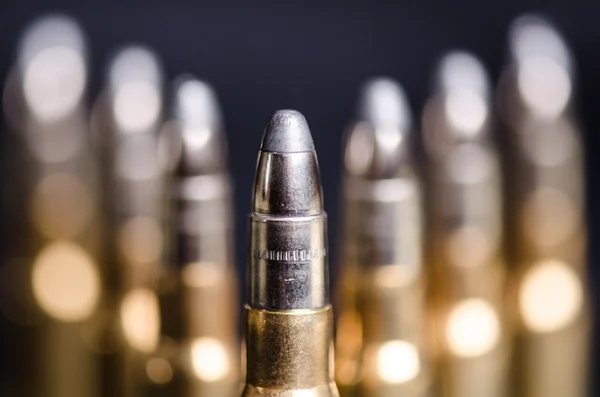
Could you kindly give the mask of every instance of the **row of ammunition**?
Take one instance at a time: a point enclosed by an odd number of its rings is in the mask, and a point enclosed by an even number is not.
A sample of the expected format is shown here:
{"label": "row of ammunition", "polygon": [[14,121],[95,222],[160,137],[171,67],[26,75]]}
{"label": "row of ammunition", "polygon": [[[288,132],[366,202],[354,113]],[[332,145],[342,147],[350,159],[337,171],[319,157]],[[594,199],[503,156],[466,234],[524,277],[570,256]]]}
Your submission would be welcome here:
{"label": "row of ammunition", "polygon": [[167,395],[228,396],[239,391],[238,291],[233,263],[232,202],[222,122],[214,91],[209,85],[190,76],[179,77],[172,90],[172,110],[165,103],[163,72],[156,54],[142,46],[128,46],[117,53],[110,63],[105,87],[90,113],[85,100],[88,77],[88,54],[80,27],[67,16],[49,16],[34,23],[24,35],[19,48],[18,57],[5,88],[5,116],[16,147],[22,146],[12,161],[24,183],[23,195],[13,193],[13,206],[24,217],[15,222],[25,224],[21,235],[15,237],[14,258],[5,266],[11,277],[10,299],[3,299],[4,314],[27,330],[14,357],[21,369],[8,395],[57,397]]}
{"label": "row of ammunition", "polygon": [[358,120],[348,134],[345,153],[344,197],[337,344],[337,381],[343,395],[380,396],[525,396],[586,396],[589,318],[586,288],[585,231],[582,150],[573,108],[573,64],[568,49],[555,28],[542,18],[529,16],[516,20],[509,34],[509,59],[498,88],[499,117],[495,119],[495,103],[489,79],[480,61],[466,52],[452,52],[441,59],[435,77],[434,89],[424,108],[421,129],[424,166],[419,165],[411,147],[411,116],[403,90],[391,80],[376,80],[364,86]]}
{"label": "row of ammunition", "polygon": [[586,242],[582,150],[574,109],[574,68],[571,54],[556,28],[538,15],[516,19],[509,33],[509,58],[496,95],[481,61],[465,51],[452,51],[442,58],[436,71],[433,90],[423,112],[419,145],[405,92],[392,78],[370,79],[361,90],[356,118],[348,130],[344,150],[338,277],[335,284],[336,330],[330,297],[327,228],[318,162],[308,123],[298,111],[276,111],[266,127],[258,159],[250,225],[244,343],[238,339],[238,281],[233,254],[233,201],[225,135],[216,93],[208,84],[189,75],[177,78],[167,94],[160,60],[146,46],[126,46],[111,59],[104,88],[90,110],[86,103],[89,53],[80,27],[69,17],[54,15],[35,21],[22,37],[16,61],[4,87],[4,113],[9,136],[5,163],[18,172],[6,172],[8,220],[13,231],[2,268],[1,308],[9,364],[3,364],[5,395],[31,397],[238,396],[327,396],[340,396],[557,397],[586,395],[590,318],[586,279]]}

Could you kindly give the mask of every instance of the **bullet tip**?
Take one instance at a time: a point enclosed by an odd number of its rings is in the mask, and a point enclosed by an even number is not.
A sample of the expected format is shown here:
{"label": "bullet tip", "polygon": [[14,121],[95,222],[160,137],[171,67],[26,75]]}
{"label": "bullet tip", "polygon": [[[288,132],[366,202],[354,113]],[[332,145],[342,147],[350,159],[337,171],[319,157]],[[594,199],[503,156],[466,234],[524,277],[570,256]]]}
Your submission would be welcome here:
{"label": "bullet tip", "polygon": [[218,132],[222,124],[220,107],[215,90],[211,85],[203,81],[197,79],[190,75],[186,75],[178,78],[175,85],[174,102],[174,113],[179,122],[190,128],[194,128],[198,130],[207,129],[213,133]]}
{"label": "bullet tip", "polygon": [[71,49],[80,54],[85,54],[86,48],[84,34],[80,26],[76,20],[65,14],[49,14],[34,21],[26,30],[20,41],[18,58],[22,66],[26,66],[33,58],[41,52],[50,48],[65,47]]}
{"label": "bullet tip", "polygon": [[308,124],[305,118],[300,112],[293,110],[279,110],[273,115],[266,128],[263,139],[261,150],[265,152],[293,153],[298,152],[306,152],[314,150],[314,145]]}
{"label": "bullet tip", "polygon": [[358,116],[361,121],[365,121],[371,124],[376,129],[386,128],[399,129],[398,133],[402,133],[409,129],[411,124],[411,117],[407,98],[403,89],[395,80],[384,77],[379,77],[367,81],[362,87],[359,100]]}
{"label": "bullet tip", "polygon": [[509,49],[514,60],[520,62],[531,57],[537,57],[542,56],[551,58],[556,62],[570,69],[571,56],[567,45],[562,34],[558,31],[556,26],[545,16],[537,14],[525,14],[515,19],[511,25],[509,32]]}
{"label": "bullet tip", "polygon": [[446,53],[441,59],[438,65],[436,80],[438,90],[445,94],[457,91],[455,90],[467,90],[484,98],[488,98],[490,89],[487,73],[484,65],[479,59],[469,52],[462,50],[453,50]]}

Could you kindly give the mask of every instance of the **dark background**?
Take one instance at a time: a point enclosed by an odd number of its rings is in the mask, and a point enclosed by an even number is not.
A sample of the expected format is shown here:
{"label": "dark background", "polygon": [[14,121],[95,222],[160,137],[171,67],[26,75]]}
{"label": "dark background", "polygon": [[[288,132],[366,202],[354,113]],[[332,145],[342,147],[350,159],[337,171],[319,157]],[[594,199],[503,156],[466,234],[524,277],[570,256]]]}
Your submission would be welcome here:
{"label": "dark background", "polygon": [[[240,269],[245,266],[246,230],[256,156],[264,126],[275,109],[294,108],[305,114],[311,126],[320,161],[327,209],[330,217],[330,241],[336,242],[335,226],[338,216],[338,184],[340,169],[341,135],[353,112],[357,88],[365,79],[374,75],[387,75],[398,79],[407,90],[417,116],[428,90],[431,71],[437,58],[447,49],[464,48],[481,57],[496,81],[504,58],[506,29],[513,18],[524,12],[541,12],[553,19],[569,41],[576,57],[579,83],[579,112],[582,117],[586,142],[590,239],[590,284],[597,314],[600,273],[595,265],[600,253],[595,243],[600,213],[594,204],[599,202],[598,172],[600,165],[596,156],[600,143],[596,128],[600,123],[600,28],[600,3],[594,0],[498,1],[456,1],[432,0],[389,2],[382,1],[338,2],[247,1],[204,3],[195,1],[127,2],[112,0],[89,0],[76,3],[1,0],[0,6],[0,76],[3,81],[13,60],[17,42],[22,29],[36,17],[51,11],[66,12],[80,21],[88,36],[92,54],[92,97],[101,86],[105,62],[118,46],[133,42],[147,43],[161,55],[169,79],[182,72],[190,72],[210,82],[218,91],[224,111],[230,144],[230,161],[236,187],[237,256]],[[599,356],[597,343],[594,356]]]}

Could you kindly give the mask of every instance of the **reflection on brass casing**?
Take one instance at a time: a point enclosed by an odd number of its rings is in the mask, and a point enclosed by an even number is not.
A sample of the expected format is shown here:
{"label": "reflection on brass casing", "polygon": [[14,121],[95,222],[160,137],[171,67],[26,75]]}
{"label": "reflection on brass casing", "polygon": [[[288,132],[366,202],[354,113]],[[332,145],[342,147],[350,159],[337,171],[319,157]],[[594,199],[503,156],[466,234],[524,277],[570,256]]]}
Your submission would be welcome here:
{"label": "reflection on brass casing", "polygon": [[332,343],[333,321],[331,305],[321,309],[310,309],[275,311],[254,309],[246,306],[246,343],[248,362],[247,383],[241,397],[263,396],[268,397],[272,396],[282,397],[299,395],[310,396],[336,397],[338,395],[333,379],[333,347]]}
{"label": "reflection on brass casing", "polygon": [[505,284],[505,264],[502,251],[503,214],[501,169],[493,133],[492,105],[488,78],[483,64],[472,55],[463,51],[455,51],[447,54],[440,61],[436,75],[436,89],[426,104],[423,115],[424,144],[428,160],[429,245],[428,250],[432,273],[431,291],[440,366],[439,377],[443,395],[453,397],[506,396],[508,381],[508,359],[510,355],[510,341],[506,326],[504,306]]}
{"label": "reflection on brass casing", "polygon": [[[222,339],[229,349],[237,353],[237,316],[233,315],[237,306],[237,284],[235,280],[234,269],[224,268],[217,268],[212,264],[199,263],[190,266],[197,266],[198,276],[208,281],[194,285],[187,285],[183,286],[184,294],[183,306],[188,308],[189,319],[187,321],[188,334],[192,335]],[[236,375],[238,371],[236,362],[231,364],[230,375]]]}
{"label": "reflection on brass casing", "polygon": [[[447,163],[453,158],[449,156],[439,162],[432,181],[433,210],[431,258],[433,265],[433,283],[432,287],[441,364],[440,379],[449,396],[504,396],[507,391],[507,361],[510,353],[503,301],[505,284],[504,262],[500,252],[501,244],[499,232],[501,225],[499,166],[494,154],[486,145],[473,145],[483,163],[471,167],[480,167],[482,179],[474,183],[466,183],[453,179],[452,166]],[[460,145],[448,152],[458,154]]]}
{"label": "reflection on brass casing", "polygon": [[[515,271],[511,281],[511,310],[517,333],[513,366],[516,393],[520,396],[531,397],[586,396],[589,359],[590,316],[586,281],[586,237],[582,146],[578,136],[578,125],[567,115],[554,120],[524,119],[515,125],[512,138],[516,150],[512,151],[512,189],[509,193],[510,206],[515,216],[510,225],[511,246]],[[562,303],[550,313],[543,307],[556,306],[554,302]]]}
{"label": "reflection on brass casing", "polygon": [[362,269],[358,284],[357,305],[362,323],[362,378],[358,388],[360,396],[388,396],[395,395],[426,396],[431,393],[430,355],[425,346],[428,341],[427,320],[425,313],[425,282],[422,272],[422,247],[421,243],[422,219],[420,208],[420,190],[413,171],[406,168],[394,179],[371,181],[348,181],[347,197],[360,215],[363,226],[357,229],[358,246],[356,254]]}
{"label": "reflection on brass casing", "polygon": [[[531,121],[520,125],[526,132],[529,142],[521,141],[512,165],[518,173],[509,196],[516,221],[510,225],[511,244],[515,272],[511,280],[511,310],[517,333],[513,366],[516,394],[525,397],[586,396],[589,360],[590,316],[586,280],[586,243],[585,212],[583,200],[582,151],[575,124],[566,117],[551,122]],[[562,153],[562,161],[547,166],[537,160],[544,155],[543,149]],[[551,313],[544,307],[554,307]]]}
{"label": "reflection on brass casing", "polygon": [[339,295],[340,315],[337,336],[337,352],[336,380],[344,397],[355,395],[373,397],[397,396],[416,397],[427,396],[431,394],[430,358],[426,348],[427,328],[425,299],[425,283],[422,267],[422,233],[423,229],[420,180],[415,171],[411,151],[411,118],[407,100],[400,85],[387,77],[369,80],[362,89],[358,114],[360,121],[351,126],[345,146],[343,195],[344,215],[342,228]]}
{"label": "reflection on brass casing", "polygon": [[515,381],[513,394],[520,397],[587,396],[591,320],[587,278],[587,242],[583,145],[581,141],[581,129],[577,122],[575,103],[575,63],[567,44],[555,26],[543,17],[536,15],[524,15],[514,21],[509,32],[510,62],[502,74],[499,87],[499,100],[507,132],[508,203],[512,215],[508,223],[509,248],[514,269],[511,279],[511,313],[516,333],[512,372]]}
{"label": "reflection on brass casing", "polygon": [[95,396],[102,395],[98,372],[101,357],[97,354],[97,326],[98,306],[101,295],[99,224],[97,202],[96,153],[87,123],[88,111],[85,95],[88,81],[85,39],[77,22],[64,15],[54,14],[37,19],[25,31],[20,41],[16,62],[7,79],[3,94],[4,117],[11,134],[10,139],[24,146],[8,145],[2,157],[12,160],[5,176],[10,175],[7,185],[8,199],[2,210],[15,213],[5,246],[9,260],[1,266],[0,309],[3,339],[8,342],[1,347],[3,359],[11,368],[2,378],[1,395],[64,397]]}
{"label": "reflection on brass casing", "polygon": [[161,303],[161,341],[157,350],[146,363],[146,376],[150,382],[148,394],[154,396],[185,397],[232,397],[240,391],[239,369],[238,312],[238,288],[233,256],[231,181],[227,167],[226,142],[215,92],[209,85],[191,76],[182,76],[175,82],[173,116],[162,131],[161,137],[166,148],[167,168],[172,171],[169,193],[171,214],[169,222],[171,231],[170,262],[163,270],[160,278],[159,299]]}
{"label": "reflection on brass casing", "polygon": [[423,311],[425,297],[424,280],[408,273],[401,265],[391,265],[370,269],[364,280],[364,299],[363,303],[364,337],[363,379],[361,383],[360,392],[362,396],[394,397],[399,396],[431,396],[432,376],[429,364],[429,352],[425,349],[426,335],[426,320]]}
{"label": "reflection on brass casing", "polygon": [[363,334],[362,318],[360,317],[359,306],[361,288],[359,288],[361,276],[356,262],[348,260],[342,261],[344,268],[340,275],[337,294],[337,308],[338,313],[335,344],[336,350],[335,380],[341,396],[346,397],[353,396],[362,376],[361,368],[362,358]]}
{"label": "reflection on brass casing", "polygon": [[[157,351],[147,363],[146,373],[153,395],[178,396],[233,396],[240,391],[239,372],[239,349],[237,331],[237,285],[232,269],[217,266],[213,263],[193,263],[184,267],[178,286],[161,295],[161,313],[163,324],[163,342]],[[165,371],[152,371],[151,362],[157,359],[164,363]],[[164,329],[173,326],[178,329]]]}
{"label": "reflection on brass casing", "polygon": [[101,149],[103,218],[105,230],[104,241],[105,259],[101,270],[103,279],[102,320],[104,364],[102,369],[103,383],[103,394],[118,397],[129,397],[139,395],[144,377],[144,366],[148,356],[158,347],[160,327],[160,308],[157,293],[158,279],[164,260],[167,244],[165,237],[165,168],[159,153],[159,134],[163,121],[161,74],[159,62],[153,52],[137,45],[129,45],[116,52],[109,62],[104,88],[97,98],[92,116],[92,127]]}

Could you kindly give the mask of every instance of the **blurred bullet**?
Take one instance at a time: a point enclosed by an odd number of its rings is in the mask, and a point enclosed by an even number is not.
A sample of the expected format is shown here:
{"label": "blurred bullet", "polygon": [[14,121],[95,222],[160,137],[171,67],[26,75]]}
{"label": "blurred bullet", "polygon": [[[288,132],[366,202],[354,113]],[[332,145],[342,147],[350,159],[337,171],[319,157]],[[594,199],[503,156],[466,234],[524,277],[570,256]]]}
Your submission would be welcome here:
{"label": "blurred bullet", "polygon": [[423,252],[422,237],[423,232],[421,186],[413,168],[411,128],[412,121],[408,104],[402,89],[395,81],[385,78],[368,81],[362,88],[357,122],[352,127],[347,138],[344,159],[344,220],[342,234],[342,249],[339,304],[341,309],[338,323],[336,380],[343,396],[426,396],[431,394],[431,378],[428,354],[426,348],[425,282],[422,267]]}
{"label": "blurred bullet", "polygon": [[220,110],[214,90],[207,84],[187,75],[175,83],[173,117],[166,129],[171,138],[169,151],[174,170],[171,195],[173,202],[171,227],[174,238],[171,255],[174,266],[169,267],[169,287],[161,296],[161,310],[163,342],[156,357],[147,362],[146,373],[155,386],[156,395],[190,397],[234,396],[240,391],[238,324],[239,311],[236,270],[233,264],[233,208],[230,177],[227,165],[227,148]]}
{"label": "blurred bullet", "polygon": [[248,280],[248,301],[246,307],[246,340],[247,380],[242,396],[281,396],[292,395],[319,396],[339,396],[333,378],[333,318],[329,297],[326,222],[326,215],[324,211],[319,167],[309,127],[303,115],[293,110],[280,110],[273,115],[265,131],[258,160],[251,217]]}
{"label": "blurred bullet", "polygon": [[508,226],[511,260],[514,266],[511,282],[514,297],[512,307],[517,333],[514,365],[515,395],[530,397],[587,396],[587,386],[590,318],[587,283],[583,158],[580,130],[574,115],[574,68],[572,56],[563,38],[553,25],[540,16],[528,15],[514,20],[509,33],[509,62],[501,76],[499,101],[507,131],[508,202],[510,210]]}
{"label": "blurred bullet", "polygon": [[96,105],[94,117],[94,126],[103,146],[104,196],[104,210],[106,214],[106,249],[108,257],[104,269],[107,282],[104,302],[109,332],[105,348],[109,358],[104,369],[106,396],[130,396],[138,394],[143,381],[150,381],[143,375],[146,362],[159,344],[160,326],[160,314],[157,294],[159,275],[164,266],[167,241],[165,231],[167,210],[166,161],[160,154],[159,137],[163,122],[162,70],[159,61],[153,52],[143,46],[131,45],[117,52],[109,63],[107,85]]}
{"label": "blurred bullet", "polygon": [[17,177],[25,180],[22,191],[12,198],[12,210],[20,213],[21,232],[13,235],[8,245],[15,260],[3,266],[3,284],[2,313],[12,321],[8,327],[13,329],[15,346],[28,347],[5,356],[17,370],[6,393],[25,396],[74,397],[98,395],[97,369],[99,358],[96,353],[93,332],[102,285],[98,264],[99,254],[98,188],[96,174],[96,152],[89,131],[85,94],[88,80],[86,44],[80,27],[75,21],[65,15],[51,15],[36,20],[26,30],[19,44],[17,60],[6,84],[4,94],[4,113],[10,129],[22,143],[25,151],[11,168]]}
{"label": "blurred bullet", "polygon": [[454,397],[506,396],[509,347],[504,308],[505,266],[502,251],[502,189],[498,153],[493,134],[491,93],[487,74],[481,62],[471,54],[461,51],[453,51],[443,57],[437,68],[434,91],[426,104],[423,116],[423,138],[427,162],[429,198],[429,249],[433,275],[432,294],[439,351],[441,384],[443,395]]}

